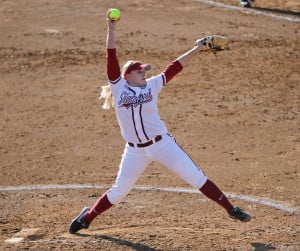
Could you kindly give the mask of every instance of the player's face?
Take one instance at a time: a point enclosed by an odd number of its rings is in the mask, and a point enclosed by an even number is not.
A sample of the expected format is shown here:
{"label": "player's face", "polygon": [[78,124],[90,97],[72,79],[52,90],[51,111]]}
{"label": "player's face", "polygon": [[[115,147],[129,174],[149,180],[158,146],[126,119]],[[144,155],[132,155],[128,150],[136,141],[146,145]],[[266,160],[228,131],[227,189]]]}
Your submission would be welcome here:
{"label": "player's face", "polygon": [[142,86],[146,84],[146,72],[143,70],[134,70],[127,74],[127,79],[128,83],[134,86]]}

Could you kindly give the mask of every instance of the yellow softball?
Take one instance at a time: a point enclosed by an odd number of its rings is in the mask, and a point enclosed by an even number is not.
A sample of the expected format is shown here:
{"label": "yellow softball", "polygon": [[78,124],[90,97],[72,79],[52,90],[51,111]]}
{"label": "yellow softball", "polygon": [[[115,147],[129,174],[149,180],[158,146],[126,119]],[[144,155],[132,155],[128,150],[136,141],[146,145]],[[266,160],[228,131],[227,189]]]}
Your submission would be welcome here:
{"label": "yellow softball", "polygon": [[110,10],[109,8],[108,14],[108,18],[113,21],[117,21],[120,20],[121,14],[120,10],[115,8],[111,8]]}

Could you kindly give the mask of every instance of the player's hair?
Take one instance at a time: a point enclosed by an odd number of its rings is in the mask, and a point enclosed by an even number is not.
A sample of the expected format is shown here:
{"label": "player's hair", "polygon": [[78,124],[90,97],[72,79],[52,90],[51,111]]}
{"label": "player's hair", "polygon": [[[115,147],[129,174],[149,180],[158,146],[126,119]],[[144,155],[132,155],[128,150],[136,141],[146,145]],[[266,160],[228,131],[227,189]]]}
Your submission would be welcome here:
{"label": "player's hair", "polygon": [[99,99],[104,99],[104,102],[102,108],[107,110],[114,106],[114,99],[109,85],[106,85],[101,87],[102,89]]}

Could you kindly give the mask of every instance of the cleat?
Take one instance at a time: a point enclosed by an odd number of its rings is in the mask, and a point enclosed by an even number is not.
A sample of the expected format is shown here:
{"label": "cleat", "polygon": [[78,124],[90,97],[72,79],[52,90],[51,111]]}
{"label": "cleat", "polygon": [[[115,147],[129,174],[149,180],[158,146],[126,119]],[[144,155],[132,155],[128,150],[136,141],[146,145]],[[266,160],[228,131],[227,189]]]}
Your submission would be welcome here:
{"label": "cleat", "polygon": [[231,211],[229,215],[230,217],[230,218],[242,221],[242,222],[246,222],[250,221],[251,217],[251,215],[247,212],[244,211],[238,207],[234,207]]}
{"label": "cleat", "polygon": [[70,233],[73,234],[80,230],[81,229],[87,229],[89,227],[89,223],[86,222],[85,217],[86,212],[90,210],[90,208],[86,207],[84,207],[77,217],[74,219],[73,220],[70,225],[69,230]]}

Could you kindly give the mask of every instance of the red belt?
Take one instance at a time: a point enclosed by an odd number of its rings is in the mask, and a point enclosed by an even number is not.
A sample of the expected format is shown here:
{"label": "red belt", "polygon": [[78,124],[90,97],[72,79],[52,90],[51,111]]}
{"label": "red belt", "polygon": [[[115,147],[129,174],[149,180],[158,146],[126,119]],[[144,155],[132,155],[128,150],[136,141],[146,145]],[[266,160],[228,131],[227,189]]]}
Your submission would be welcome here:
{"label": "red belt", "polygon": [[132,147],[139,147],[141,148],[149,146],[161,140],[163,138],[161,137],[163,136],[159,135],[155,137],[154,140],[151,140],[147,142],[143,143],[139,143],[135,144],[130,142],[128,142],[128,145]]}

